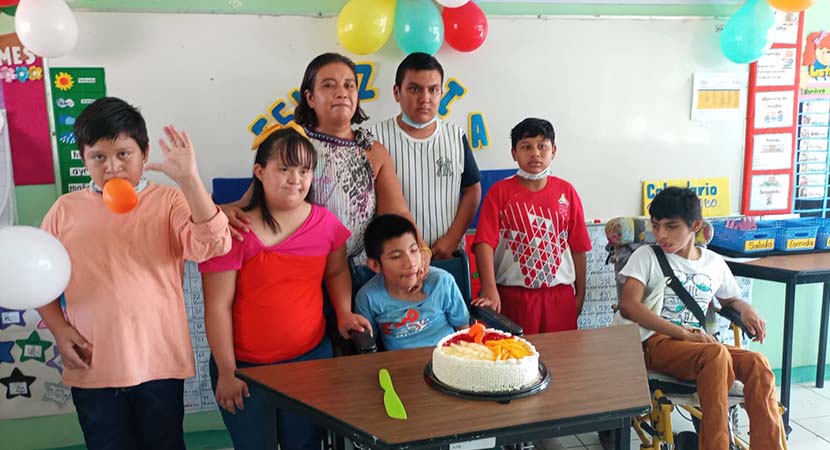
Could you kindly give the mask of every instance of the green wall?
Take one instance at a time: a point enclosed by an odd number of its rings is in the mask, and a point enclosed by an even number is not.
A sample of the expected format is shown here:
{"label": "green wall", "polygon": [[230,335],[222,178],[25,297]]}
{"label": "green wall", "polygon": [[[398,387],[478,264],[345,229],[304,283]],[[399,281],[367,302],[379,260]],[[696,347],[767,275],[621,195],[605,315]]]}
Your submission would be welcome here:
{"label": "green wall", "polygon": [[[234,2],[226,0],[76,0],[70,4],[76,10],[86,9],[131,12],[184,12],[250,14],[336,15],[346,0],[247,0]],[[738,6],[684,5],[583,5],[520,3],[484,3],[482,8],[490,15],[633,15],[730,16]],[[0,421],[0,434],[3,438],[3,447],[19,450],[76,446],[84,442],[74,413],[60,416]],[[797,290],[793,366],[804,366],[794,374],[795,381],[807,381],[813,376],[818,343],[818,316],[821,299],[820,286],[800,286]],[[752,348],[764,352],[774,367],[780,367],[782,334],[784,286],[778,283],[755,282],[753,292],[753,302],[767,320],[768,336],[766,344],[752,344]],[[187,414],[184,427],[188,435],[188,448],[214,448],[231,446],[217,411]],[[15,189],[20,224],[38,225],[43,216],[57,196],[57,188],[53,185],[23,186]],[[830,1],[819,1],[806,16],[805,32],[830,28]],[[2,14],[0,18],[0,33],[12,32],[14,27],[12,18]]]}

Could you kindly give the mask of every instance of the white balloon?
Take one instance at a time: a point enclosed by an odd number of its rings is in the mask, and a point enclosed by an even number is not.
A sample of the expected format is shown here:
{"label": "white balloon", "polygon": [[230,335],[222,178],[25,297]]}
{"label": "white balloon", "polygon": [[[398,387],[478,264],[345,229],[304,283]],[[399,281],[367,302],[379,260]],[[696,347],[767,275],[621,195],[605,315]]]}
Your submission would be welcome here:
{"label": "white balloon", "polygon": [[434,0],[438,3],[445,7],[452,8],[456,8],[464,5],[470,1],[472,0]]}
{"label": "white balloon", "polygon": [[36,54],[44,57],[53,58],[65,55],[74,48],[78,38],[78,32],[77,23],[73,13],[64,0],[20,0],[15,16],[15,24],[16,32],[22,44]]}
{"label": "white balloon", "polygon": [[47,232],[34,227],[22,226],[14,226],[0,229],[0,306],[9,309],[22,310],[40,307],[58,298],[64,290],[69,280],[71,272],[70,258],[66,250],[59,240]]}

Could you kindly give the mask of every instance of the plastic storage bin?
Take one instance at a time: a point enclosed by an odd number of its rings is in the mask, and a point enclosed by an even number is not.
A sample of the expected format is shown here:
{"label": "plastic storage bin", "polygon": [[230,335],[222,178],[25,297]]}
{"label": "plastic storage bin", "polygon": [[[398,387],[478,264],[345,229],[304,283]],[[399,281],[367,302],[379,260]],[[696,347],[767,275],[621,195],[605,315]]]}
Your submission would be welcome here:
{"label": "plastic storage bin", "polygon": [[767,222],[759,222],[759,228],[767,228],[775,230],[776,235],[775,240],[775,250],[788,252],[813,250],[816,245],[816,238],[819,226],[805,222],[804,219],[792,219]]}
{"label": "plastic storage bin", "polygon": [[803,218],[787,220],[786,222],[802,226],[816,226],[818,227],[817,231],[815,248],[824,250],[826,249],[830,249],[830,219],[828,219],[817,217],[809,217],[807,218]]}
{"label": "plastic storage bin", "polygon": [[709,245],[741,253],[750,253],[767,252],[772,251],[775,247],[775,243],[776,233],[774,228],[759,228],[755,230],[741,230],[726,228],[723,223],[713,223],[714,233],[711,244]]}

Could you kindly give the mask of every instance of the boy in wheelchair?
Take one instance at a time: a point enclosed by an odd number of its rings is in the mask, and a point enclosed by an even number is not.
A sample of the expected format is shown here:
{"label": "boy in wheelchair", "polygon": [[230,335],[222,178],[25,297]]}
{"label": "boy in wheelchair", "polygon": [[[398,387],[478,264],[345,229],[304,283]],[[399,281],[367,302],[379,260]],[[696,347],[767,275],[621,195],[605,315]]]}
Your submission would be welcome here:
{"label": "boy in wheelchair", "polygon": [[[364,237],[368,266],[377,274],[359,290],[356,299],[356,310],[370,321],[374,332],[380,334],[382,345],[388,350],[433,346],[444,336],[469,326],[470,314],[455,279],[448,272],[436,267],[431,268],[425,280],[421,280],[421,254],[413,224],[401,216],[390,214],[377,216],[367,227]],[[490,301],[479,298],[472,301],[473,306],[489,307]]]}
{"label": "boy in wheelchair", "polygon": [[[653,230],[659,249],[644,245],[636,250],[620,273],[625,279],[620,298],[619,311],[623,317],[640,325],[647,368],[682,380],[695,381],[703,415],[700,428],[700,449],[725,450],[731,447],[728,425],[728,393],[736,378],[744,383],[744,403],[750,422],[750,442],[752,450],[782,449],[781,428],[773,374],[765,357],[759,353],[723,345],[705,331],[698,315],[668,286],[656,252],[663,251],[674,274],[703,311],[712,306],[730,307],[738,312],[747,332],[762,343],[765,336],[765,324],[753,307],[739,298],[740,290],[728,267],[721,256],[707,249],[695,246],[695,234],[703,224],[699,197],[691,189],[670,187],[660,192],[653,200],[649,208]],[[643,303],[653,292],[664,288],[662,309],[653,311]]]}

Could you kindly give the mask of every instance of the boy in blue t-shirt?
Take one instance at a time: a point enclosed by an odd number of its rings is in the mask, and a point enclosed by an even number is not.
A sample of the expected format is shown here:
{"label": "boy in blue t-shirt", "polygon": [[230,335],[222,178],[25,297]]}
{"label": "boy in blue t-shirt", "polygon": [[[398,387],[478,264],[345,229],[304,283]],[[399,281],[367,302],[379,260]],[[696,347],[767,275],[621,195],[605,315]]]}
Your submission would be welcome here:
{"label": "boy in blue t-shirt", "polygon": [[[380,333],[383,345],[388,350],[404,349],[436,345],[440,339],[456,331],[469,326],[470,316],[460,291],[452,275],[442,269],[431,267],[427,279],[420,281],[421,253],[416,237],[414,225],[408,220],[398,215],[389,214],[377,216],[367,227],[364,238],[368,266],[377,274],[359,290],[356,300],[357,312],[365,317],[372,323],[373,333]],[[477,299],[472,302],[479,306],[490,306],[486,299]]]}

